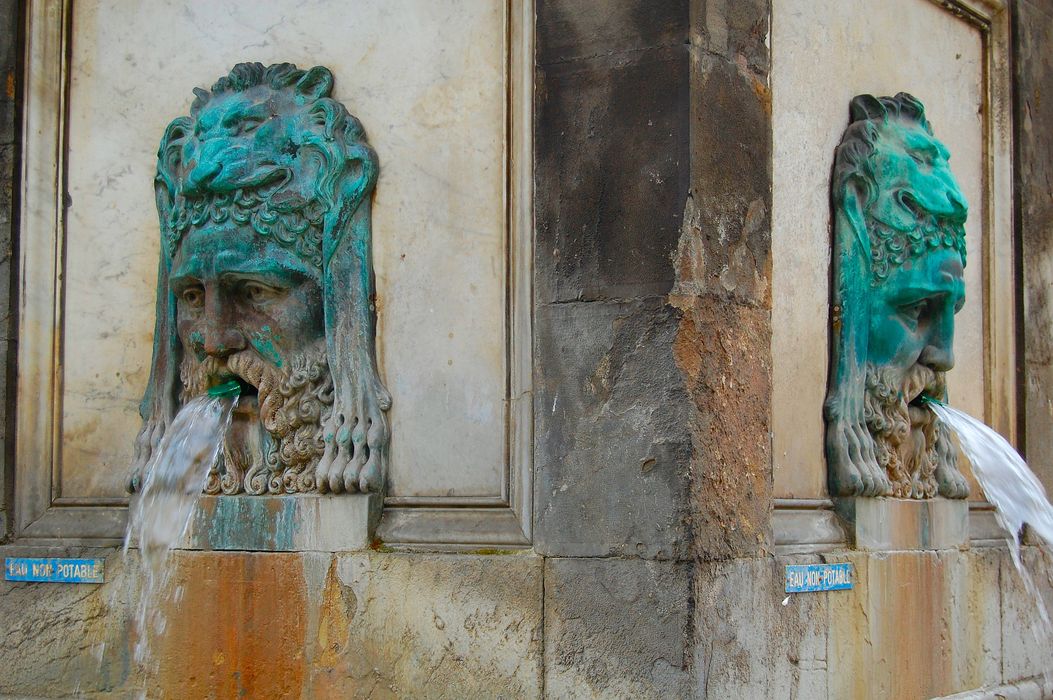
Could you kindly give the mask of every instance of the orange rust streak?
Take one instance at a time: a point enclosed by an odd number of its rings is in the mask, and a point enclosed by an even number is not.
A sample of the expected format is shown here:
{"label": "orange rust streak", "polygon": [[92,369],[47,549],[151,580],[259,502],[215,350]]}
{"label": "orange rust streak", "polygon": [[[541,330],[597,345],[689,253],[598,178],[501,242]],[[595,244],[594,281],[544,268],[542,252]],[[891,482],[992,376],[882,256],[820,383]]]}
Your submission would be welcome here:
{"label": "orange rust streak", "polygon": [[166,697],[209,698],[244,697],[295,697],[300,694],[305,670],[305,634],[307,598],[301,556],[296,554],[251,554],[226,552],[222,553],[187,553],[174,556],[172,565],[178,567],[172,579],[185,590],[181,602],[166,605],[167,629],[165,635],[151,643],[160,665],[153,685],[164,690]]}

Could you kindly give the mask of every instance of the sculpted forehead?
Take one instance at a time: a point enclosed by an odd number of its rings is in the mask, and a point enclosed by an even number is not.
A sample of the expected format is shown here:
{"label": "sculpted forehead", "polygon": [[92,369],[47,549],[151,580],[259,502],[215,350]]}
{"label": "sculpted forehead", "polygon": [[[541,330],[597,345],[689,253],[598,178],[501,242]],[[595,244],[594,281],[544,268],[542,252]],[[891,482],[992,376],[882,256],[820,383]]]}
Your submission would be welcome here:
{"label": "sculpted forehead", "polygon": [[309,120],[302,118],[302,108],[288,90],[276,91],[266,86],[259,86],[243,92],[225,93],[212,98],[198,111],[194,132],[197,137],[206,140],[220,138],[244,142],[247,138],[256,143],[251,148],[262,150],[280,149],[283,142],[297,140],[297,136],[310,128]]}
{"label": "sculpted forehead", "polygon": [[317,271],[303,262],[299,257],[270,238],[258,235],[248,226],[242,227],[195,228],[185,238],[173,258],[172,280],[187,278],[202,280],[216,278],[226,273],[253,274],[290,279],[300,279],[309,278],[319,282]]}
{"label": "sculpted forehead", "polygon": [[950,152],[943,143],[917,122],[909,119],[899,118],[890,118],[879,127],[879,138],[876,146],[878,151],[882,150],[909,155],[914,154],[926,154],[946,160],[950,159]]}

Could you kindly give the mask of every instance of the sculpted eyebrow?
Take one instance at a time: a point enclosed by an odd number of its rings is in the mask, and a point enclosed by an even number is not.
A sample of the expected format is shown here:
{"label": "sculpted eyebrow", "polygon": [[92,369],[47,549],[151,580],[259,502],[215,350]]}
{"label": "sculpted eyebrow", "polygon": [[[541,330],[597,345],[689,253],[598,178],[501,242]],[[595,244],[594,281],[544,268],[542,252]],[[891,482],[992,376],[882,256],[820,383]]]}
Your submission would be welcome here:
{"label": "sculpted eyebrow", "polygon": [[249,270],[228,269],[220,272],[218,276],[221,281],[229,283],[250,280],[257,280],[277,287],[294,285],[305,280],[306,276],[297,271],[280,268],[261,270],[257,269]]}
{"label": "sculpted eyebrow", "polygon": [[960,283],[948,283],[944,285],[917,285],[906,287],[898,291],[894,297],[896,303],[909,303],[915,301],[919,301],[925,298],[948,295],[952,295],[959,296],[964,294],[964,284]]}

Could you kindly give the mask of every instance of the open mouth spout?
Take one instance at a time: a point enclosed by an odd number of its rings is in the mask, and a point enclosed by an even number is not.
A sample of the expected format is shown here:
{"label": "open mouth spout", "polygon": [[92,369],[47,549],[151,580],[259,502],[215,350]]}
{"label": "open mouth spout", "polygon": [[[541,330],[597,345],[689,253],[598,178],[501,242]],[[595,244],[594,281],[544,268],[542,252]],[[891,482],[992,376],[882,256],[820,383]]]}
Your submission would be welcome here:
{"label": "open mouth spout", "polygon": [[931,369],[922,365],[915,365],[912,369],[904,383],[903,395],[907,401],[909,417],[913,426],[917,427],[929,423],[935,418],[928,404],[930,401],[942,399],[943,390],[939,375]]}
{"label": "open mouth spout", "polygon": [[246,379],[227,370],[209,378],[208,394],[212,396],[226,395],[231,396],[238,395],[238,402],[235,413],[252,413],[256,411],[258,405],[259,395],[258,387]]}

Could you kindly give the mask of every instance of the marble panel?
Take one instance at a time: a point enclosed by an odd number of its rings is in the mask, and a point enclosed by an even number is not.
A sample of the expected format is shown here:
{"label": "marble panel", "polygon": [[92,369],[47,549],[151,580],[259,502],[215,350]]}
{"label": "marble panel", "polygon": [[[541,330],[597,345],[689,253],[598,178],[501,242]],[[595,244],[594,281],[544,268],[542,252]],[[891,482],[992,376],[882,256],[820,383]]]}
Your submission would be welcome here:
{"label": "marble panel", "polygon": [[506,122],[508,77],[505,3],[472,1],[292,0],[204,3],[187,0],[84,0],[73,3],[68,158],[69,203],[65,247],[61,468],[61,496],[101,498],[119,496],[138,426],[137,405],[146,385],[152,339],[158,236],[152,186],[157,144],[167,122],[188,111],[194,86],[208,87],[239,61],[292,62],[303,68],[323,64],[335,73],[335,97],[362,121],[382,163],[374,209],[374,263],[377,275],[378,353],[382,374],[394,398],[391,419],[393,432],[389,494],[399,496],[500,497],[506,466],[507,327]]}
{"label": "marble panel", "polygon": [[857,94],[891,95],[905,90],[922,100],[937,137],[945,143],[952,154],[951,167],[971,207],[967,225],[966,305],[956,317],[956,365],[947,378],[953,404],[976,416],[985,417],[984,277],[984,241],[991,233],[985,223],[983,83],[984,51],[980,30],[929,0],[886,0],[877,4],[861,0],[774,0],[772,9],[773,179],[772,256],[773,261],[772,319],[774,496],[803,499],[826,494],[822,409],[827,383],[829,323],[829,283],[831,250],[829,184],[835,149],[847,124],[849,100]]}

